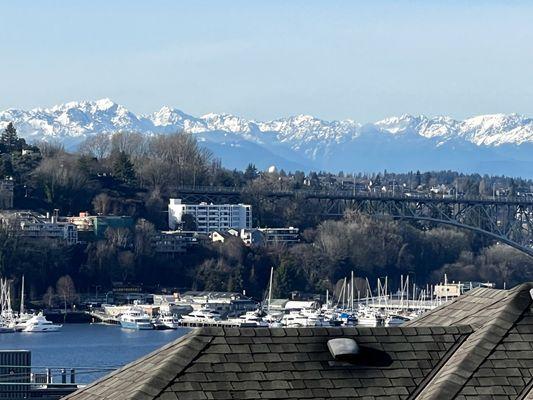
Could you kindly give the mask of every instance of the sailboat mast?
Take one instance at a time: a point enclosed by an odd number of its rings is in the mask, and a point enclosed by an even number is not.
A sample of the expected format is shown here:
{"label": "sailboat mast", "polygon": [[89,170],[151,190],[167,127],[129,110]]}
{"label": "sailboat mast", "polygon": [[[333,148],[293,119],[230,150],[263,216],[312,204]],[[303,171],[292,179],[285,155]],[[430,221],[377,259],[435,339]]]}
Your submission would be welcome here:
{"label": "sailboat mast", "polygon": [[273,276],[273,267],[271,267],[270,279],[269,284],[268,303],[268,305],[267,312],[270,313],[271,302],[272,298],[272,294]]}
{"label": "sailboat mast", "polygon": [[20,313],[20,315],[24,314],[24,288],[25,278],[23,274],[22,277],[22,281],[21,296]]}
{"label": "sailboat mast", "polygon": [[346,300],[347,294],[346,296],[347,280],[345,276],[343,286],[343,309],[346,309]]}
{"label": "sailboat mast", "polygon": [[354,309],[354,273],[355,272],[351,271],[351,309],[352,313]]}

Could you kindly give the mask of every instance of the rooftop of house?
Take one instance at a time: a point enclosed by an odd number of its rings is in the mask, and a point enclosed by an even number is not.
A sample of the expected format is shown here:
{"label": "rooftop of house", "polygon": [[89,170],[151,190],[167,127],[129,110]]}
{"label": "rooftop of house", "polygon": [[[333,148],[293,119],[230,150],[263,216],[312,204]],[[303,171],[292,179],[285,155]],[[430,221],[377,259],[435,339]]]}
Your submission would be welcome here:
{"label": "rooftop of house", "polygon": [[[533,284],[523,284],[509,291],[478,288],[401,327],[355,328],[201,328],[70,395],[67,399],[136,399],[140,400],[159,399],[345,399],[349,398],[366,399],[526,399],[533,395],[533,322],[531,289]],[[359,346],[359,353],[347,361],[336,360],[328,348],[328,341],[334,338],[353,338]]]}

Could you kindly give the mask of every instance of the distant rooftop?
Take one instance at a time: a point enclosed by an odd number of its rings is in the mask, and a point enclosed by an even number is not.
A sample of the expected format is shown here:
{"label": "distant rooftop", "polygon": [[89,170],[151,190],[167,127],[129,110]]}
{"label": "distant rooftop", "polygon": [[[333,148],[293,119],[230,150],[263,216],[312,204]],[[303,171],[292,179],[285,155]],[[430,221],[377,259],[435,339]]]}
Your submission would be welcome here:
{"label": "distant rooftop", "polygon": [[[533,320],[531,291],[533,284],[523,284],[509,291],[478,288],[401,327],[355,328],[201,328],[67,397],[71,399],[101,400],[106,399],[317,399],[475,399],[533,399]],[[348,361],[337,361],[328,350],[328,341],[334,338],[353,338],[359,346],[359,355]]]}

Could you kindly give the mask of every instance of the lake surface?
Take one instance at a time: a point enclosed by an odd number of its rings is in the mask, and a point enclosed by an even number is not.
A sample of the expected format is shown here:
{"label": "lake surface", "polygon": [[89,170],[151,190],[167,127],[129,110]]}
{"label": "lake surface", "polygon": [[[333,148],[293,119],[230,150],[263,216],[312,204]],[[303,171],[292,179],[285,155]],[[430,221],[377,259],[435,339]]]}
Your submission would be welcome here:
{"label": "lake surface", "polygon": [[0,350],[32,350],[32,366],[41,368],[35,368],[32,372],[43,372],[43,368],[55,368],[56,374],[59,368],[76,368],[76,381],[80,383],[88,383],[108,373],[104,368],[117,368],[147,354],[160,347],[186,334],[190,330],[185,328],[174,330],[143,330],[139,331],[124,329],[118,326],[98,324],[65,324],[59,332],[37,333],[14,333],[0,334]]}

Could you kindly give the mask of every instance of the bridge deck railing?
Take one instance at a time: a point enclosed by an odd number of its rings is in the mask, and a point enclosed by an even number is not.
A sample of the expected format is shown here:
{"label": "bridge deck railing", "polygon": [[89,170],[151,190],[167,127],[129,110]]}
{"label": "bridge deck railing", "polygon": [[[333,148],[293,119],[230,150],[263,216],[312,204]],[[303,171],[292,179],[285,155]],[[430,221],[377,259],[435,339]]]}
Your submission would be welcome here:
{"label": "bridge deck railing", "polygon": [[[300,196],[310,198],[364,199],[386,199],[404,201],[440,201],[452,203],[476,202],[489,204],[519,204],[533,206],[533,198],[524,196],[520,197],[498,196],[461,196],[426,193],[409,194],[401,193],[343,190],[329,190],[325,189],[321,190],[305,189],[278,189],[269,191],[259,192],[268,196],[277,196],[281,197]],[[246,187],[197,186],[181,186],[177,188],[177,193],[198,194],[216,194],[239,195],[252,193],[251,189]]]}

